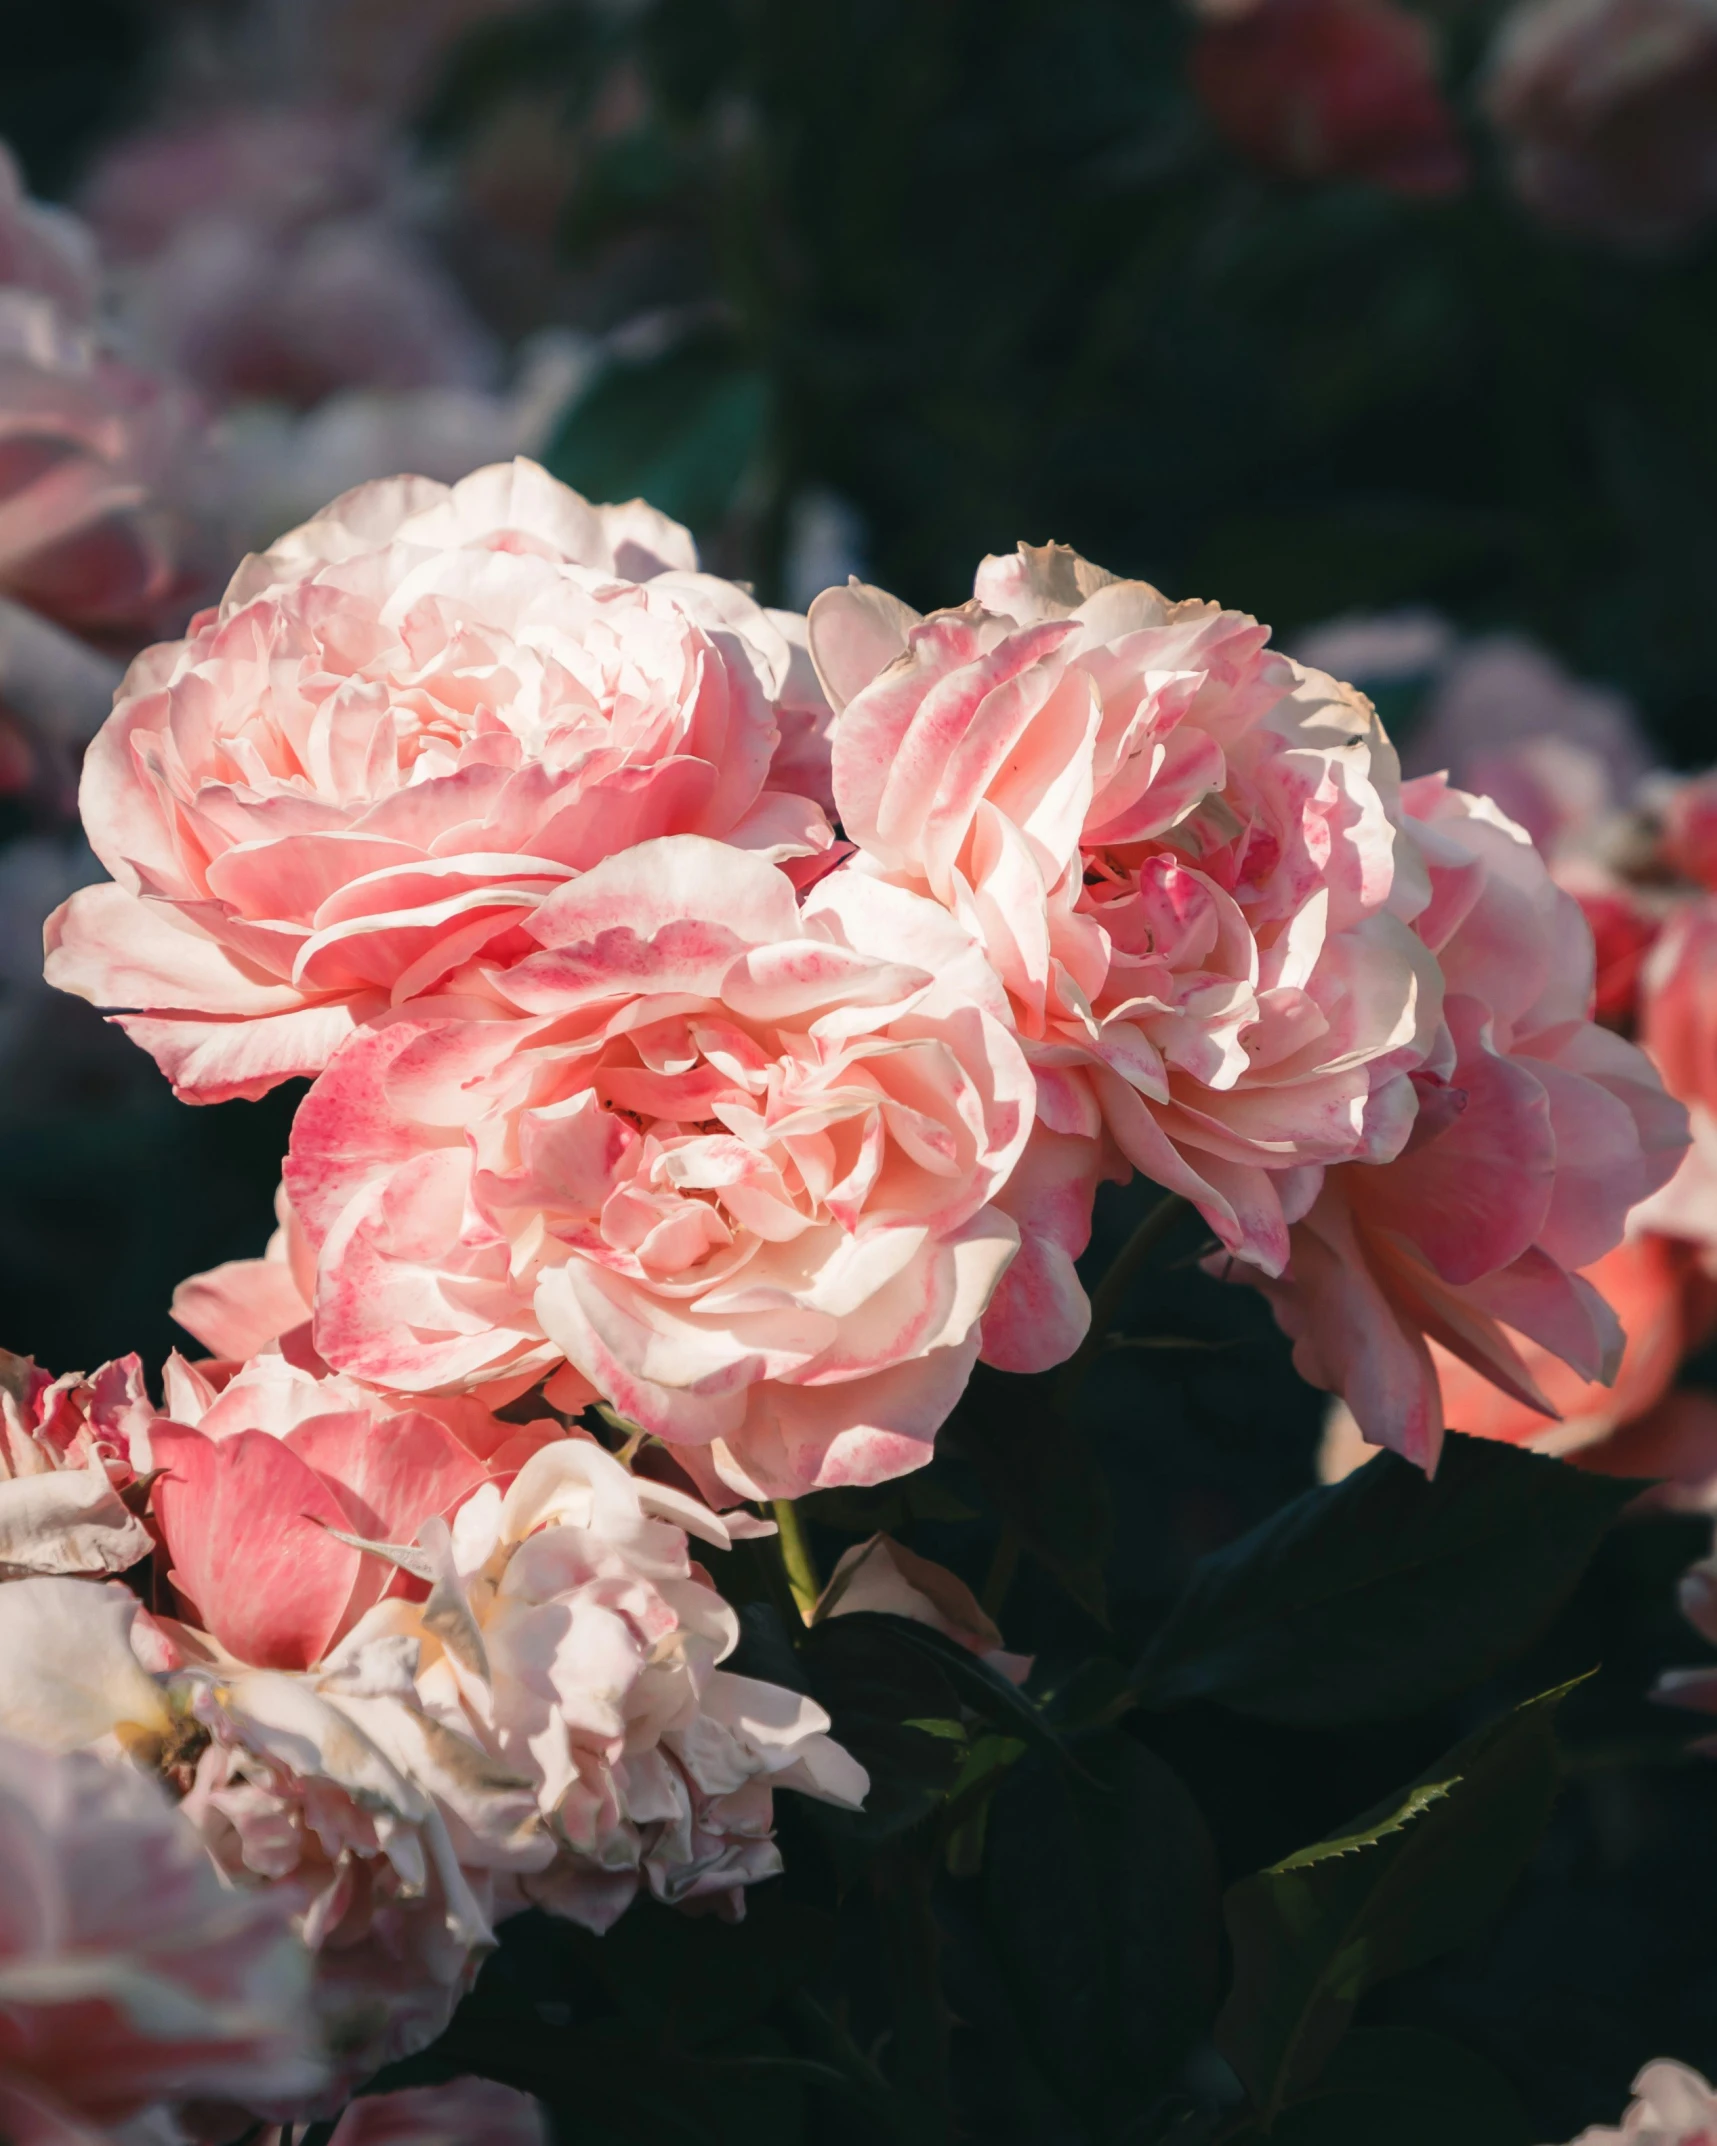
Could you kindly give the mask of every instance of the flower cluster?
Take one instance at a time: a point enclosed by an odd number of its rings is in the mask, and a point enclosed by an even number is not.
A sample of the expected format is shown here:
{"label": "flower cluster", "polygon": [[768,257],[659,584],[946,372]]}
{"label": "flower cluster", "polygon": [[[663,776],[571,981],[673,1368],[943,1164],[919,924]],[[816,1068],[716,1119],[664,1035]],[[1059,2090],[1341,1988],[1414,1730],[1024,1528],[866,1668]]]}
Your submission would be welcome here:
{"label": "flower cluster", "polygon": [[[246,566],[187,641],[138,659],[85,768],[84,819],[114,882],[75,895],[49,924],[49,977],[111,1008],[192,1100],[258,1094],[290,1074],[317,1076],[295,1124],[285,1183],[301,1242],[296,1281],[276,1260],[257,1342],[310,1314],[324,1364],[397,1396],[545,1391],[566,1411],[597,1400],[668,1446],[716,1504],[887,1478],[924,1460],[976,1357],[1020,1371],[1067,1359],[1090,1321],[1076,1271],[1098,1182],[1137,1170],[1198,1207],[1233,1266],[1268,1290],[1308,1375],[1347,1394],[1367,1435],[1432,1463],[1443,1424],[1432,1344],[1531,1406],[1541,1402],[1522,1344],[1604,1380],[1618,1365],[1621,1329],[1583,1273],[1619,1243],[1627,1213],[1665,1182],[1684,1144],[1683,1118],[1640,1053],[1591,1021],[1593,952],[1579,908],[1497,809],[1433,779],[1402,786],[1388,741],[1363,696],[1274,652],[1256,621],[1113,577],[1059,546],[984,561],[970,603],[926,618],[859,584],[820,597],[805,628],[699,571],[687,536],[642,506],[597,509],[523,462],[444,487],[407,481],[362,488]],[[782,777],[783,717],[816,698],[795,651],[807,643],[827,700],[828,788],[850,855],[833,848],[799,727]]]}
{"label": "flower cluster", "polygon": [[[1139,1173],[1198,1210],[1225,1269],[1266,1289],[1308,1375],[1346,1394],[1366,1434],[1432,1466],[1443,1423],[1435,1348],[1505,1395],[1539,1403],[1532,1350],[1587,1380],[1614,1374],[1622,1330],[1590,1277],[1685,1146],[1684,1119],[1639,1049],[1590,1020],[1594,955],[1582,914],[1512,821],[1439,778],[1407,783],[1364,696],[1275,652],[1255,620],[1114,577],[1058,546],[983,561],[970,602],[926,617],[857,582],[792,618],[701,570],[688,533],[641,503],[599,508],[521,461],[446,486],[409,477],[360,487],[240,569],[222,604],[134,663],[84,767],[82,812],[112,881],[77,892],[48,923],[50,979],[113,1010],[190,1102],[256,1095],[303,1076],[269,1252],[183,1282],[173,1308],[211,1356],[168,1362],[157,1408],[133,1359],[69,1381],[6,1358],[0,1388],[0,1731],[38,1755],[152,1774],[237,1900],[274,1903],[303,1952],[314,2083],[284,2086],[265,2067],[221,2091],[270,2121],[334,2112],[354,2085],[438,2035],[504,1917],[531,1906],[602,1932],[638,1898],[730,1916],[778,1865],[776,1791],[857,1807],[868,1780],[812,1699],[730,1668],[740,1622],[692,1551],[772,1531],[767,1504],[920,1467],[977,1362],[1039,1372],[1075,1355],[1093,1317],[1077,1269],[1100,1182]],[[909,1617],[1016,1683],[1030,1670],[958,1580],[882,1536],[841,1562],[814,1615]],[[148,1604],[113,1576],[153,1552]]]}

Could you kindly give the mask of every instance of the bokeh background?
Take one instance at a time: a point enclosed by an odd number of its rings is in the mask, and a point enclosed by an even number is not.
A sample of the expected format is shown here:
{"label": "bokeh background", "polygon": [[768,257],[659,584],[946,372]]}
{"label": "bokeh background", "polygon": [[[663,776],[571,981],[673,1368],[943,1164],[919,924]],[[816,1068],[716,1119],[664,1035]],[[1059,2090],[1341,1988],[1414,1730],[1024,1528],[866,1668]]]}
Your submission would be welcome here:
{"label": "bokeh background", "polygon": [[[237,560],[352,483],[407,467],[445,478],[521,450],[599,499],[642,493],[694,527],[709,563],[795,608],[854,571],[925,607],[962,601],[983,553],[1056,538],[1175,594],[1220,597],[1373,692],[1414,767],[1450,763],[1479,786],[1498,741],[1561,738],[1619,787],[1717,758],[1717,11],[1698,0],[588,0],[16,0],[0,56],[0,124],[30,193],[81,215],[99,253],[88,334],[181,412],[172,472],[153,481],[173,568],[145,616],[67,621],[5,520],[40,470],[24,411],[46,360],[0,338],[0,1338],[60,1371],[136,1349],[153,1369],[177,1340],[166,1305],[180,1276],[260,1249],[294,1096],[189,1111],[114,1029],[39,985],[41,919],[96,869],[75,830],[76,759],[120,663],[215,594]],[[1532,1667],[1538,1681],[1604,1664],[1577,1708],[1573,1783],[1534,1877],[1493,1946],[1409,1983],[1390,2002],[1494,2057],[1552,2138],[1619,2106],[1633,2069],[1664,2051],[1717,2071],[1717,1773],[1641,1695],[1659,1668],[1702,1652],[1675,1612],[1674,1577],[1707,1544],[1708,1521],[1690,1516],[1624,1529]],[[1322,1414],[1255,1299],[1197,1275],[1192,1233],[1135,1307],[1134,1327],[1174,1345],[1120,1356],[1100,1374],[1110,1619],[1142,1633],[1192,1562],[1311,1481]],[[1397,1738],[1299,1750],[1193,1714],[1178,1761],[1210,1810],[1228,1778],[1280,1772],[1280,1825],[1218,1839],[1234,1871],[1295,1843],[1419,1761]],[[1021,1612],[1041,1647],[1088,1648],[1079,1611],[1028,1573]],[[70,633],[76,690],[42,690],[18,611]],[[1138,1191],[1104,1207],[1093,1263],[1119,1242]]]}

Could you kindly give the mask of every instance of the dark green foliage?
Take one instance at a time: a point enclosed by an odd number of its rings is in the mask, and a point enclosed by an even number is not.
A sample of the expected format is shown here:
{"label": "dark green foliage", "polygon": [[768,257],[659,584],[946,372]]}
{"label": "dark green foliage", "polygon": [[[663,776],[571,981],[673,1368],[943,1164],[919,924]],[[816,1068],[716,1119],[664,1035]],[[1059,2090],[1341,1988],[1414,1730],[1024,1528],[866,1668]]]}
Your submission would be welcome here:
{"label": "dark green foliage", "polygon": [[1641,1485],[1589,1475],[1505,1446],[1451,1434],[1433,1480],[1393,1454],[1382,1454],[1335,1486],[1311,1491],[1205,1561],[1139,1664],[1135,1682],[1143,1704],[1156,1708],[1203,1697],[1282,1724],[1327,1725],[1404,1716],[1454,1696],[1522,1650],[1566,1598],[1611,1524]]}
{"label": "dark green foliage", "polygon": [[1482,1935],[1521,1873],[1549,1818],[1559,1772],[1551,1721],[1561,1692],[1549,1693],[1469,1738],[1396,1795],[1333,1834],[1231,1888],[1224,1906],[1233,1959],[1233,1982],[1215,2033],[1218,2045],[1267,2121],[1316,2081],[1367,1990]]}

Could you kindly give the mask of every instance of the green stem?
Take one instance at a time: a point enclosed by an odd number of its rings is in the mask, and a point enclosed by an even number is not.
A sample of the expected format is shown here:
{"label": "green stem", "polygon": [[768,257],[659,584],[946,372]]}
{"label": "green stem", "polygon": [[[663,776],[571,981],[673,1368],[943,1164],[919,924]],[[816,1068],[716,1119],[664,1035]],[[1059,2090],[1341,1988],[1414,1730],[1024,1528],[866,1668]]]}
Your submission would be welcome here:
{"label": "green stem", "polygon": [[1187,1204],[1180,1195],[1166,1194],[1144,1216],[1105,1273],[1092,1298],[1092,1320],[1084,1341],[1063,1368],[1057,1382],[1057,1398],[1063,1408],[1071,1405],[1093,1360],[1101,1353],[1133,1283],[1143,1266],[1179,1219]]}
{"label": "green stem", "polygon": [[772,1500],[772,1511],[777,1524],[781,1561],[795,1602],[805,1622],[809,1623],[822,1590],[802,1520],[792,1499]]}

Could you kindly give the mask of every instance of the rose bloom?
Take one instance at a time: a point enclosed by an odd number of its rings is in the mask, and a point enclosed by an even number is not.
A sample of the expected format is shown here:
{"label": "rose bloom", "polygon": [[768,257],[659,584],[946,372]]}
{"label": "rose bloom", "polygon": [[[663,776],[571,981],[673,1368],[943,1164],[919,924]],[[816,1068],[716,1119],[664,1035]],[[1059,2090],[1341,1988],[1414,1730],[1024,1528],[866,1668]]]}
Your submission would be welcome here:
{"label": "rose bloom", "polygon": [[363,486],[237,572],[219,609],[198,618],[188,639],[140,657],[86,760],[80,802],[87,834],[115,882],[78,893],[47,926],[49,980],[105,1006],[139,1009],[122,1023],[192,1101],[258,1096],[287,1076],[317,1072],[356,1024],[432,989],[482,988],[478,967],[527,952],[523,922],[542,897],[614,851],[661,833],[703,833],[779,857],[814,857],[832,837],[813,803],[767,788],[792,650],[763,612],[735,586],[698,573],[689,536],[641,503],[599,509],[524,461],[480,471],[453,488],[407,478]]}
{"label": "rose bloom", "polygon": [[450,1513],[494,1472],[508,1473],[560,1429],[551,1418],[520,1426],[499,1422],[477,1403],[417,1403],[375,1394],[352,1380],[316,1374],[277,1354],[263,1354],[224,1378],[222,1368],[168,1364],[167,1415],[149,1427],[154,1507],[174,1585],[194,1622],[236,1658],[257,1667],[305,1670],[324,1658],[398,1576],[345,1540],[410,1540],[425,1519]]}
{"label": "rose bloom", "polygon": [[742,1915],[746,1887],[781,1870],[772,1830],[772,1791],[780,1786],[856,1809],[869,1787],[864,1770],[828,1736],[829,1716],[803,1695],[718,1668],[739,1640],[738,1619],[689,1555],[688,1531],[726,1550],[730,1529],[686,1494],[628,1471],[592,1439],[580,1434],[544,1448],[527,1462],[504,1495],[491,1484],[466,1501],[453,1522],[422,1529],[423,1569],[435,1582],[428,1610],[391,1601],[373,1619],[417,1642],[423,1700],[441,1721],[478,1739],[502,1767],[530,1782],[557,1852],[547,1868],[510,1881],[512,1905],[541,1905],[599,1931],[610,1926],[644,1886],[670,1904]]}
{"label": "rose bloom", "polygon": [[31,1573],[108,1573],[123,1570],[151,1553],[150,1533],[119,1495],[135,1481],[133,1433],[145,1433],[153,1415],[136,1355],[103,1366],[87,1379],[78,1373],[55,1379],[28,1360],[0,1350],[0,1581]]}
{"label": "rose bloom", "polygon": [[0,1735],[0,2129],[15,2146],[94,2146],[159,2102],[305,2095],[318,2089],[321,2075],[307,2004],[309,1965],[282,1898],[233,1893],[222,1883],[191,1827],[149,1778],[81,1751],[57,1755]]}
{"label": "rose bloom", "polygon": [[1018,1240],[1015,1225],[992,1204],[1018,1158],[1032,1121],[1033,1077],[1007,1027],[1002,990],[961,928],[933,903],[842,869],[822,881],[800,909],[787,876],[745,852],[689,835],[639,845],[565,886],[527,918],[538,951],[490,978],[513,1019],[398,1021],[352,1039],[298,1109],[286,1177],[293,1204],[318,1249],[315,1346],[338,1369],[404,1391],[450,1390],[566,1366],[547,1392],[568,1408],[598,1396],[675,1447],[682,1464],[727,1502],[881,1479],[922,1464],[975,1359],[981,1313]]}
{"label": "rose bloom", "polygon": [[1717,207],[1717,11],[1705,0],[1524,0],[1503,19],[1489,62],[1484,101],[1508,151],[1513,185],[1526,205],[1551,225],[1626,247],[1654,249],[1689,239]]}
{"label": "rose bloom", "polygon": [[1217,129],[1234,148],[1267,170],[1300,179],[1358,178],[1413,196],[1456,192],[1467,178],[1467,162],[1451,114],[1438,88],[1430,30],[1419,17],[1384,0],[1262,0],[1251,7],[1208,6],[1191,50],[1191,75],[1200,101]]}
{"label": "rose bloom", "polygon": [[1000,977],[1038,1083],[1038,1133],[1005,1203],[1019,1220],[1025,1246],[986,1327],[986,1357],[1006,1369],[1037,1370],[1072,1353],[1090,1316],[1071,1263],[1086,1241],[1095,1182],[1130,1165],[1194,1202],[1229,1251],[1277,1271],[1288,1254],[1280,1175],[1300,1165],[1394,1152],[1412,1115],[1405,1073],[1436,1029],[1436,966],[1392,907],[1416,898],[1395,882],[1392,753],[1366,701],[1266,648],[1267,628],[1209,603],[1174,603],[1053,546],[983,563],[972,604],[922,620],[875,589],[832,590],[812,606],[811,643],[837,715],[833,736],[834,795],[859,868],[937,899],[981,942]]}
{"label": "rose bloom", "polygon": [[1587,1019],[1593,984],[1592,942],[1575,901],[1556,887],[1526,837],[1490,804],[1425,777],[1403,790],[1406,824],[1428,868],[1432,896],[1416,927],[1440,960],[1446,984],[1444,1027],[1427,1062],[1412,1075],[1419,1106],[1406,1147],[1394,1161],[1309,1173],[1307,1212],[1294,1229],[1291,1263],[1280,1281],[1255,1276],[1295,1344],[1295,1364],[1310,1382],[1342,1393],[1366,1438],[1434,1466],[1445,1423],[1428,1337],[1532,1411],[1555,1413],[1509,1334],[1512,1329],[1591,1380],[1612,1380],[1621,1358],[1622,1331],[1610,1306],[1581,1274],[1619,1243],[1629,1211],[1669,1179],[1686,1148],[1686,1119],[1640,1051]]}
{"label": "rose bloom", "polygon": [[[1602,1473],[1661,1479],[1655,1504],[1703,1509],[1717,1484],[1717,1402],[1698,1390],[1672,1390],[1681,1362],[1708,1338],[1717,1319],[1717,1288],[1696,1246],[1646,1232],[1630,1236],[1582,1274],[1617,1314],[1626,1340],[1613,1384],[1584,1378],[1550,1350],[1522,1336],[1514,1341],[1520,1359],[1553,1415],[1506,1392],[1434,1340],[1428,1341],[1447,1425],[1457,1431],[1552,1453]],[[1318,1470],[1323,1481],[1337,1481],[1374,1453],[1346,1406],[1336,1403],[1328,1416]]]}
{"label": "rose bloom", "polygon": [[290,1673],[245,1667],[188,1627],[161,1620],[157,1656],[172,1698],[179,1774],[190,1771],[182,1808],[235,1888],[284,1894],[313,1959],[312,2003],[335,2063],[333,2088],[310,2100],[280,2098],[260,2111],[277,2116],[325,2116],[379,2067],[417,2052],[439,2037],[493,1942],[494,1892],[499,1873],[537,1868],[551,1853],[525,1785],[496,1769],[470,1740],[449,1733],[425,1713],[414,1686],[411,1651],[362,1625],[310,1671]]}
{"label": "rose bloom", "polygon": [[83,1749],[158,1770],[224,1875],[239,1892],[273,1894],[314,1957],[310,2002],[335,2066],[331,2082],[307,2080],[304,2091],[246,2097],[257,2113],[281,2117],[331,2114],[354,2086],[380,2066],[424,2047],[440,2033],[494,1938],[489,1909],[497,1871],[539,1866],[550,1854],[527,1789],[425,1714],[414,1689],[412,1649],[361,1625],[309,1671],[254,1668],[181,1620],[151,1617],[121,1583],[30,1577],[0,1588],[0,1731],[56,1753]]}

